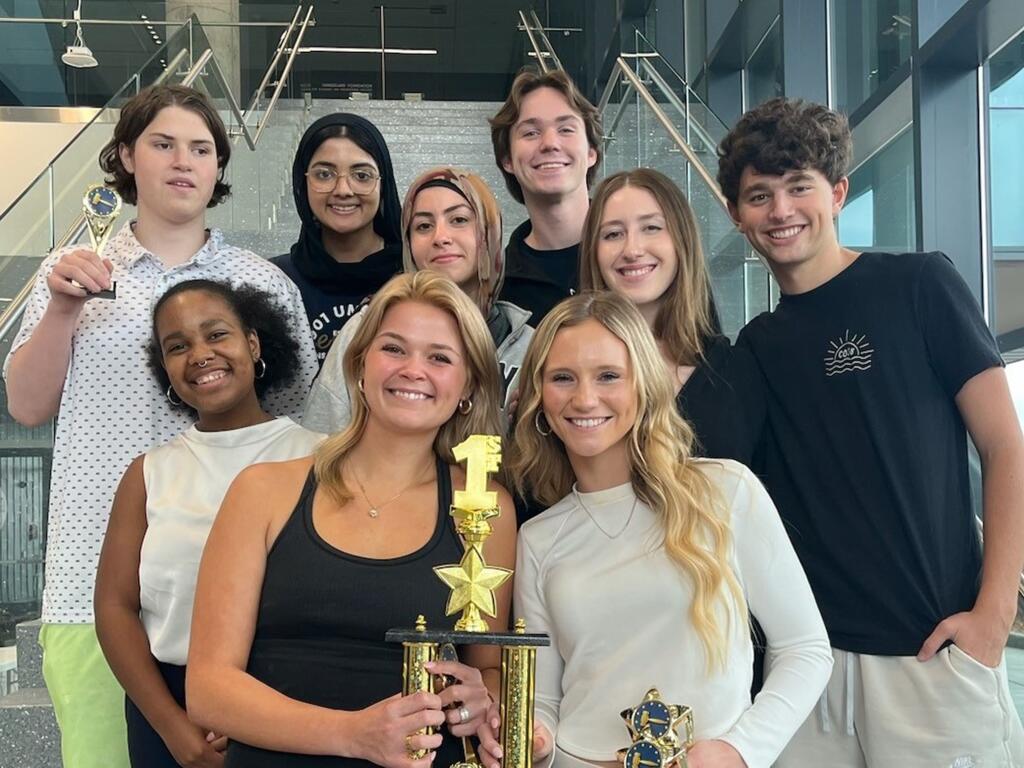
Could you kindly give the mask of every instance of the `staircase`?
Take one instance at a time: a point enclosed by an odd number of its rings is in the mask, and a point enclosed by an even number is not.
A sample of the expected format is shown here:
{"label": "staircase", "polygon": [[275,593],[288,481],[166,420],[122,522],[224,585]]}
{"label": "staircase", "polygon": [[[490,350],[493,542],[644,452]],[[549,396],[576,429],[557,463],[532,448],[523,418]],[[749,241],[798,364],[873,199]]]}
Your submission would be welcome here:
{"label": "staircase", "polygon": [[[317,101],[308,115],[300,101],[282,101],[255,153],[240,143],[235,146],[228,173],[233,192],[227,202],[209,211],[208,222],[225,230],[227,241],[267,257],[287,252],[299,233],[299,224],[291,188],[291,166],[294,153],[305,126],[321,116],[341,111],[362,115],[377,125],[390,147],[400,199],[413,179],[429,167],[446,164],[477,172],[488,182],[502,208],[506,241],[513,228],[526,218],[525,208],[512,199],[494,162],[487,119],[497,111],[501,104],[474,102],[330,101]],[[41,651],[37,642],[39,627],[37,620],[17,626],[17,690],[0,698],[0,768],[61,768],[59,734],[41,672]]]}
{"label": "staircase", "polygon": [[[527,217],[525,207],[513,200],[494,161],[487,119],[501,107],[500,103],[479,102],[427,101],[421,102],[381,101],[318,100],[303,121],[304,126],[325,115],[341,112],[353,113],[367,118],[379,128],[389,146],[401,201],[410,183],[422,172],[436,165],[451,165],[475,172],[485,179],[497,198],[502,210],[506,240],[512,229]],[[273,161],[281,167],[270,182],[276,191],[270,223],[263,221],[261,229],[218,223],[217,208],[211,211],[210,221],[225,229],[228,241],[268,257],[287,252],[298,236],[299,219],[295,209],[291,185],[291,164],[301,130],[286,147],[281,147]],[[246,154],[243,147],[236,154]]]}

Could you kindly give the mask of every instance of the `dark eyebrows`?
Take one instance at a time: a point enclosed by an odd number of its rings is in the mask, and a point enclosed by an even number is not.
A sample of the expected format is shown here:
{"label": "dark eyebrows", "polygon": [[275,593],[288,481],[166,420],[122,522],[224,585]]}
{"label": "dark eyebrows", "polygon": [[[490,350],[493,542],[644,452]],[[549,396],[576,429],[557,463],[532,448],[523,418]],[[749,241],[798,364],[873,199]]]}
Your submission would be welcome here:
{"label": "dark eyebrows", "polygon": [[[215,317],[201,322],[199,328],[204,331],[219,324],[224,324],[230,327],[235,327],[238,323],[233,323],[229,318],[223,317]],[[167,334],[160,339],[161,346],[169,339],[180,338],[184,338],[187,334],[183,331],[179,330]]]}
{"label": "dark eyebrows", "polygon": [[[553,120],[556,124],[563,124],[569,122],[578,122],[582,123],[582,119],[578,115],[570,114],[561,115]],[[538,126],[545,122],[539,118],[528,118],[520,121],[516,124],[517,128],[524,125]]]}
{"label": "dark eyebrows", "polygon": [[[473,209],[468,203],[461,202],[447,208],[442,211],[443,216],[449,214],[461,208],[464,208],[472,213]],[[415,211],[412,216],[413,218],[422,217],[433,218],[433,212],[427,211]]]}
{"label": "dark eyebrows", "polygon": [[[177,138],[171,135],[159,132],[154,132],[150,134],[150,138],[156,138],[174,142]],[[193,146],[199,145],[213,147],[215,143],[209,139],[195,139],[188,142]]]}

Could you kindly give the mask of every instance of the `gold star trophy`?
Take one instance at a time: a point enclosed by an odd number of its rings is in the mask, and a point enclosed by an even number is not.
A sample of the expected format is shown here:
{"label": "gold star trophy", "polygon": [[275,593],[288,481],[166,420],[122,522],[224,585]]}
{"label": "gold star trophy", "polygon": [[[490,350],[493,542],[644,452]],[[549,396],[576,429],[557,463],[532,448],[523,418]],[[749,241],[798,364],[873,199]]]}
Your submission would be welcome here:
{"label": "gold star trophy", "polygon": [[[692,710],[688,706],[667,704],[662,701],[659,691],[652,687],[638,706],[621,711],[621,716],[625,722],[633,742],[629,748],[619,750],[618,757],[622,759],[624,768],[665,768],[674,764],[681,768],[687,768],[686,754],[694,741]],[[677,732],[681,724],[684,728],[684,737]]]}
{"label": "gold star trophy", "polygon": [[[516,621],[514,632],[491,632],[480,612],[492,617],[496,615],[494,591],[512,576],[511,570],[486,565],[482,547],[493,530],[489,520],[501,514],[496,493],[487,489],[488,475],[498,470],[501,462],[501,438],[489,435],[473,435],[453,449],[455,458],[466,465],[466,488],[455,492],[450,513],[457,522],[456,528],[466,549],[459,563],[435,567],[435,573],[451,591],[445,611],[449,616],[461,611],[453,630],[428,630],[423,616],[418,616],[414,629],[390,629],[385,636],[388,642],[402,642],[404,647],[403,694],[434,690],[435,679],[424,670],[424,664],[438,657],[438,647],[446,645],[501,645],[502,651],[500,716],[503,768],[532,768],[536,648],[551,644],[547,635],[527,634],[523,619]],[[465,739],[466,763],[455,763],[454,768],[478,765]],[[425,751],[410,751],[410,757],[417,759],[425,755]]]}

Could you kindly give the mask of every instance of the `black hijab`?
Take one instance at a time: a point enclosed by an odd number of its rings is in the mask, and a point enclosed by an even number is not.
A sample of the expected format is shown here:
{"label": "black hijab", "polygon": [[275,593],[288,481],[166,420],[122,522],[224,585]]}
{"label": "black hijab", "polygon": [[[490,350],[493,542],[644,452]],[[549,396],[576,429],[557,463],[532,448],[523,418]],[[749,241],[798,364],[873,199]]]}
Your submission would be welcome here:
{"label": "black hijab", "polygon": [[[292,169],[293,196],[301,222],[299,238],[290,251],[294,266],[302,275],[325,290],[343,290],[356,292],[365,285],[368,293],[376,291],[382,283],[401,270],[402,241],[400,232],[401,208],[390,154],[382,135],[371,122],[357,115],[345,113],[323,116],[308,127],[299,143]],[[373,157],[381,174],[379,207],[373,221],[373,229],[384,241],[384,248],[359,262],[342,264],[336,261],[323,246],[320,223],[314,217],[309,204],[305,174],[312,157],[322,142],[337,136],[341,127],[347,128],[345,136]]]}

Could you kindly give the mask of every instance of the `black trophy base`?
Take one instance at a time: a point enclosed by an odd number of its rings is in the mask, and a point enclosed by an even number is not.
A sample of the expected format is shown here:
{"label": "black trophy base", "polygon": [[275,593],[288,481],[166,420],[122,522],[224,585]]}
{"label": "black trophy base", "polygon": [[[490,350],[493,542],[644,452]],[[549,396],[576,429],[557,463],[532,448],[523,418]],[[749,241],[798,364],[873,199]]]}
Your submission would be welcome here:
{"label": "black trophy base", "polygon": [[450,630],[431,630],[419,631],[413,628],[392,628],[387,631],[385,639],[387,642],[450,643],[455,646],[472,645],[522,646],[545,647],[550,646],[550,637],[545,634],[523,634],[511,632],[473,632]]}
{"label": "black trophy base", "polygon": [[[112,281],[109,289],[92,292],[87,292],[86,300],[95,298],[112,300],[116,298],[116,282]],[[75,287],[85,289],[81,284],[74,280],[70,280],[70,283]]]}

